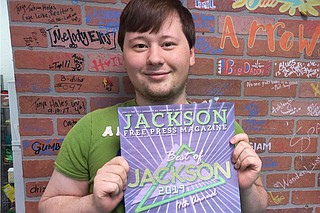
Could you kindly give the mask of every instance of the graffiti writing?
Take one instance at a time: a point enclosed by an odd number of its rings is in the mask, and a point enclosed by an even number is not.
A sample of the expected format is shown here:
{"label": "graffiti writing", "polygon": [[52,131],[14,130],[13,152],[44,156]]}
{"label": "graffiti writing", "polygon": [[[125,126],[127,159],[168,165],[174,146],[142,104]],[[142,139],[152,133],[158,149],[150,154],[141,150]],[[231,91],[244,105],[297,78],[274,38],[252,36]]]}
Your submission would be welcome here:
{"label": "graffiti writing", "polygon": [[304,168],[303,170],[299,172],[295,172],[293,177],[289,178],[289,175],[287,175],[287,178],[277,182],[273,184],[273,187],[278,188],[282,187],[281,188],[285,189],[288,187],[289,187],[299,180],[301,178],[307,174],[311,174],[314,170],[319,163],[320,165],[320,156],[317,156],[316,160],[313,162],[312,163],[311,168],[309,169],[305,166],[302,167]]}
{"label": "graffiti writing", "polygon": [[49,32],[51,44],[52,47],[59,47],[80,48],[84,48],[88,47],[93,48],[104,48],[110,50],[116,48],[115,39],[115,33],[113,32],[104,33],[94,30],[67,29],[60,28],[56,24],[54,27],[47,30]]}
{"label": "graffiti writing", "polygon": [[218,82],[218,81],[214,83],[214,86],[210,93],[212,93],[209,95],[218,96],[222,96],[226,93],[224,92],[227,91],[229,87],[229,84],[224,82]]}
{"label": "graffiti writing", "polygon": [[250,143],[250,144],[254,150],[258,151],[262,150],[263,151],[269,150],[270,152],[271,148],[271,143]]}
{"label": "graffiti writing", "polygon": [[44,193],[43,192],[45,191],[46,187],[47,186],[38,186],[37,184],[35,185],[34,186],[30,188],[29,192],[32,194]]}
{"label": "graffiti writing", "polygon": [[32,101],[31,107],[34,107],[35,111],[44,112],[42,113],[61,114],[74,113],[79,114],[83,114],[86,110],[85,102],[76,99],[72,100],[60,98],[52,98],[48,100],[42,100],[38,97],[33,103]]}
{"label": "graffiti writing", "polygon": [[49,69],[58,70],[64,70],[70,68],[73,70],[71,71],[81,71],[84,65],[84,57],[82,57],[76,54],[73,54],[71,59],[69,59],[62,61],[56,61],[50,64],[49,65]]}
{"label": "graffiti writing", "polygon": [[23,141],[23,143],[25,155],[56,155],[59,150],[60,150],[63,139],[39,139],[41,140],[36,140],[28,141],[30,140]]}
{"label": "graffiti writing", "polygon": [[299,77],[316,78],[320,78],[320,63],[318,62],[298,62],[293,59],[294,60],[280,62],[278,66],[278,70],[275,72],[275,76],[294,77]]}
{"label": "graffiti writing", "polygon": [[205,31],[214,32],[214,20],[215,20],[214,16],[210,15],[197,13],[193,13],[192,15],[194,22],[195,26],[197,29],[197,31]]}
{"label": "graffiti writing", "polygon": [[[271,24],[260,24],[254,19],[250,26],[248,44],[248,48],[253,48],[256,40],[257,34],[259,30],[265,31],[267,34],[267,40],[268,48],[270,52],[275,52],[276,48],[276,41],[280,42],[279,43],[279,47],[284,51],[289,51],[293,48],[294,44],[294,32],[286,31],[281,35],[279,40],[276,39],[276,31],[278,27],[285,28],[286,26],[284,22],[279,22],[273,25]],[[318,38],[320,37],[320,27],[316,28],[314,33],[310,42],[304,38],[304,25],[300,24],[299,27],[299,52],[302,53],[305,49],[306,55],[311,56],[316,46]],[[224,50],[226,40],[230,39],[232,44],[235,48],[239,48],[240,46],[235,30],[234,24],[231,16],[226,16],[223,28],[223,32],[222,37],[220,44],[220,48]]]}
{"label": "graffiti writing", "polygon": [[275,108],[273,105],[272,109],[272,113],[277,113],[279,112],[283,114],[284,115],[293,115],[300,111],[303,108],[299,107],[293,107],[291,103],[295,101],[291,98],[288,98],[286,102],[284,103],[280,102]]}
{"label": "graffiti writing", "polygon": [[267,80],[265,81],[256,81],[254,82],[250,81],[246,82],[246,87],[250,88],[251,87],[264,87],[268,85],[271,85],[271,89],[277,91],[281,89],[287,88],[289,89],[294,85],[298,85],[298,82],[296,81],[292,82],[288,81],[274,80]]}
{"label": "graffiti writing", "polygon": [[104,87],[107,91],[111,91],[113,86],[113,82],[112,81],[110,78],[104,78],[103,83]]}
{"label": "graffiti writing", "polygon": [[[96,71],[105,71],[109,69],[107,68],[117,67],[121,67],[124,65],[122,56],[121,55],[117,55],[115,56],[107,57],[103,58],[93,59],[92,62],[91,68]],[[113,71],[115,70],[111,70],[109,71]]]}
{"label": "graffiti writing", "polygon": [[315,104],[313,103],[307,107],[308,113],[306,114],[310,116],[319,117],[320,115],[320,106],[318,106],[315,102]]}
{"label": "graffiti writing", "polygon": [[18,3],[12,3],[16,5],[14,7],[16,12],[19,16],[19,20],[31,22],[41,22],[60,23],[64,23],[68,22],[79,23],[81,22],[81,16],[77,14],[79,12],[75,11],[73,7],[66,7],[49,4],[33,3],[22,3],[16,2]]}
{"label": "graffiti writing", "polygon": [[206,53],[214,55],[217,54],[223,54],[223,48],[215,48],[211,45],[209,44],[208,39],[207,41],[205,37],[197,37],[197,38],[195,46],[196,49],[201,51],[202,53]]}
{"label": "graffiti writing", "polygon": [[215,0],[195,0],[195,8],[200,9],[215,9],[216,7],[214,1]]}
{"label": "graffiti writing", "polygon": [[[320,131],[320,123],[315,124],[317,125],[311,127],[307,132],[308,137],[301,137],[297,140],[295,139],[296,133],[290,140],[290,147],[295,147],[296,145],[300,145],[300,153],[302,153],[304,152],[310,147],[311,143],[311,137],[314,136],[319,137]],[[296,131],[298,132],[303,128],[301,127]],[[302,155],[299,157],[302,158]]]}
{"label": "graffiti writing", "polygon": [[63,122],[63,126],[66,127],[73,127],[77,122],[77,120],[64,120]]}
{"label": "graffiti writing", "polygon": [[[30,49],[32,49],[32,46],[40,46],[40,44],[38,40],[39,40],[38,37],[39,36],[37,32],[33,31],[29,37],[25,37],[23,38],[27,47]],[[43,28],[39,30],[41,31],[40,32],[41,36],[46,37],[46,32],[44,28]]]}
{"label": "graffiti writing", "polygon": [[262,167],[263,169],[267,169],[274,168],[278,166],[278,163],[273,161],[273,159],[271,158],[264,158],[263,161]]}
{"label": "graffiti writing", "polygon": [[280,13],[284,13],[289,10],[289,15],[293,16],[297,10],[303,14],[309,13],[314,16],[318,16],[319,12],[313,7],[318,6],[320,4],[316,1],[309,0],[305,1],[297,0],[268,0],[270,1],[262,0],[237,0],[231,5],[234,9],[243,7],[244,6],[249,10],[255,10],[259,7],[265,8],[268,7],[274,8],[275,7],[279,4],[283,4],[282,5],[279,9]]}
{"label": "graffiti writing", "polygon": [[242,60],[224,59],[220,59],[218,62],[218,74],[223,75],[240,75],[261,76],[268,76],[271,72],[271,61],[263,61],[255,60],[257,61],[249,60]]}
{"label": "graffiti writing", "polygon": [[83,77],[75,76],[67,76],[61,75],[60,78],[60,83],[58,83],[54,86],[57,88],[62,88],[64,90],[72,90],[72,91],[76,90],[80,90],[85,79]]}
{"label": "graffiti writing", "polygon": [[96,21],[99,24],[97,24],[100,30],[100,32],[117,32],[119,29],[119,20],[121,12],[120,10],[109,10],[111,9],[105,10],[101,9],[97,10],[96,8],[93,8],[93,12],[87,15],[86,18],[86,22],[89,23]]}
{"label": "graffiti writing", "polygon": [[314,96],[317,97],[319,95],[320,97],[320,91],[319,87],[320,83],[314,84],[315,83],[311,83],[310,85],[312,88],[314,92]]}
{"label": "graffiti writing", "polygon": [[[263,125],[265,125],[265,121],[261,120],[260,121],[253,118],[255,116],[259,114],[259,112],[258,105],[254,103],[250,103],[246,105],[244,109],[248,111],[248,120],[245,120],[244,123],[244,128],[249,131],[259,131],[263,129]],[[257,143],[251,143],[251,146],[256,150],[266,150],[266,148],[270,145]],[[270,147],[271,149],[271,144]]]}
{"label": "graffiti writing", "polygon": [[44,154],[47,152],[52,152],[60,150],[61,146],[61,144],[62,140],[61,139],[59,144],[59,142],[50,144],[51,140],[48,140],[43,143],[39,141],[34,142],[31,146],[34,153],[36,155],[40,154],[40,152]]}
{"label": "graffiti writing", "polygon": [[273,196],[272,192],[269,192],[270,197],[272,202],[278,205],[279,204],[280,204],[282,200],[285,200],[285,198],[282,194],[282,196],[276,195],[278,196]]}
{"label": "graffiti writing", "polygon": [[266,121],[264,120],[248,119],[243,121],[243,125],[244,129],[246,129],[248,131],[261,131],[265,129],[263,127],[266,123]]}
{"label": "graffiti writing", "polygon": [[38,87],[38,85],[34,83],[32,84],[31,85],[31,91],[35,93],[47,93],[53,91],[53,89],[51,87],[47,88]]}

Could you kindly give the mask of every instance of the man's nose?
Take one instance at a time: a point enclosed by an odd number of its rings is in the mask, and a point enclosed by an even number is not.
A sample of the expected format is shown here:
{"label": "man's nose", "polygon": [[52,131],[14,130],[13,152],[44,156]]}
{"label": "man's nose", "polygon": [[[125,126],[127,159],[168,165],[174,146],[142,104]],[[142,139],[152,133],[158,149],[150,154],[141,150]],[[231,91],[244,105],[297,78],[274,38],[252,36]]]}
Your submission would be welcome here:
{"label": "man's nose", "polygon": [[162,51],[161,47],[155,45],[150,47],[149,48],[148,53],[147,64],[150,65],[162,65],[164,62],[163,53],[163,49]]}

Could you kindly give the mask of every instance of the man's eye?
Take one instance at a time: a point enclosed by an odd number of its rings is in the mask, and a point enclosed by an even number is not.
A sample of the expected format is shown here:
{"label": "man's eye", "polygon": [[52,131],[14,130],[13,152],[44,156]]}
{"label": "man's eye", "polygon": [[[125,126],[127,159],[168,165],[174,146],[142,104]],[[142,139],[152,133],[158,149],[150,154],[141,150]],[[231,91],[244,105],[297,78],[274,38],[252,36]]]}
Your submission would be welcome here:
{"label": "man's eye", "polygon": [[172,42],[167,42],[163,44],[163,47],[168,48],[175,46],[174,45],[174,43]]}
{"label": "man's eye", "polygon": [[147,46],[143,44],[137,44],[133,46],[135,47],[133,48],[137,48],[141,49],[142,48],[146,48]]}

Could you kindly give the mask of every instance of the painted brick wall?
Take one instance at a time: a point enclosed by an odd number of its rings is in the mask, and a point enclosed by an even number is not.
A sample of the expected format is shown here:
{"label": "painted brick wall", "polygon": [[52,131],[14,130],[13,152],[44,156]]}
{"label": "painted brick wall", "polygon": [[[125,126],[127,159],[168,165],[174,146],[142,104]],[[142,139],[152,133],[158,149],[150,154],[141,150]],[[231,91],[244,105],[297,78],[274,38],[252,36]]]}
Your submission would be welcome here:
{"label": "painted brick wall", "polygon": [[[246,0],[241,1],[227,0],[216,1],[210,0],[186,0],[182,2],[192,11],[197,29],[197,42],[195,47],[197,55],[196,66],[191,69],[187,91],[191,99],[199,101],[215,98],[221,101],[235,101],[237,119],[250,136],[251,144],[263,160],[263,180],[269,194],[269,203],[268,212],[306,212],[320,213],[320,195],[320,144],[319,140],[320,126],[320,39],[319,4],[315,1],[302,5],[295,5],[289,0],[278,1]],[[133,88],[123,68],[123,61],[116,39],[120,13],[122,9],[128,1],[120,0],[65,0],[50,4],[45,0],[25,1],[9,1],[10,26],[14,60],[16,85],[19,105],[19,117],[23,154],[23,173],[26,192],[26,212],[35,213],[38,200],[45,188],[53,167],[53,163],[66,133],[82,116],[90,111],[130,99],[133,95]]]}

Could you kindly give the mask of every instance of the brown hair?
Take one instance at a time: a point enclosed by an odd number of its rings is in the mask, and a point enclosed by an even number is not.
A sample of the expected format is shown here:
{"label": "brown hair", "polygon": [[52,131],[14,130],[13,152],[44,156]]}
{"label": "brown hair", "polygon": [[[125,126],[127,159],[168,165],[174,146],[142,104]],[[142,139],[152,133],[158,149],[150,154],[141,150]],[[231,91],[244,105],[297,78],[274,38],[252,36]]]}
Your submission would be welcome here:
{"label": "brown hair", "polygon": [[160,29],[162,24],[170,14],[176,13],[179,15],[182,26],[182,30],[188,41],[190,49],[194,46],[195,42],[195,28],[192,16],[188,9],[183,6],[180,0],[131,0],[124,9],[120,17],[120,23],[118,35],[118,42],[122,51],[123,49],[124,38],[126,32],[140,32],[142,33],[151,30],[152,33],[157,33]]}

